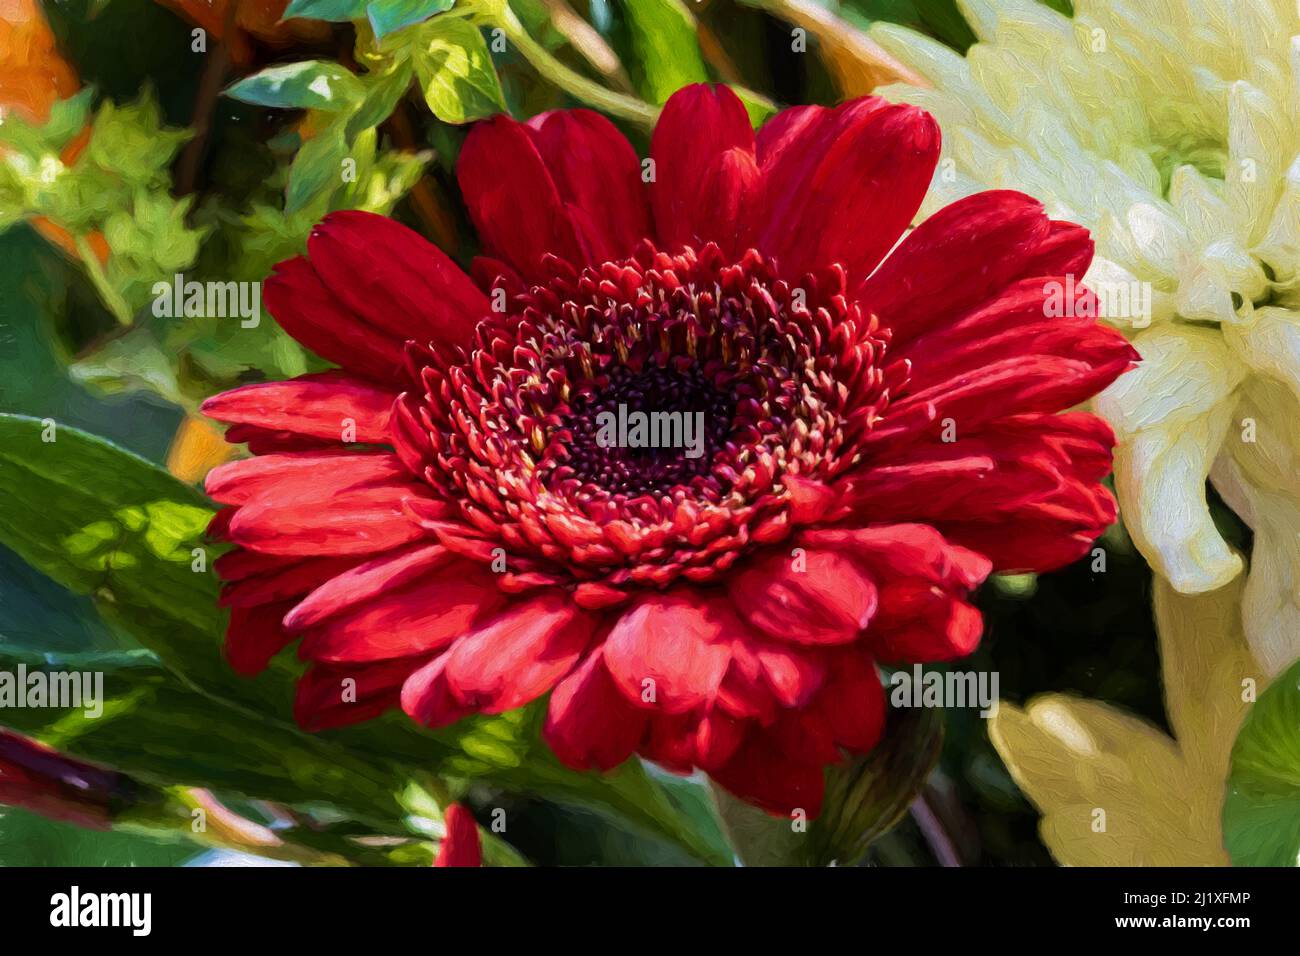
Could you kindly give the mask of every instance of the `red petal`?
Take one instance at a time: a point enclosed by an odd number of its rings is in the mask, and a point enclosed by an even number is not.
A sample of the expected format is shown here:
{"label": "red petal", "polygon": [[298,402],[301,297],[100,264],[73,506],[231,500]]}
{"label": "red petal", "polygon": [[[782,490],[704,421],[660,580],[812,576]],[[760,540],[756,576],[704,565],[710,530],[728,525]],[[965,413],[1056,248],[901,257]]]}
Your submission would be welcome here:
{"label": "red petal", "polygon": [[475,623],[496,609],[503,598],[488,573],[469,569],[463,562],[458,562],[457,569],[443,569],[368,599],[360,599],[345,610],[328,617],[307,632],[299,652],[303,658],[330,661],[370,661],[438,651],[472,630]]}
{"label": "red petal", "polygon": [[858,291],[865,311],[879,315],[894,332],[890,351],[901,350],[905,343],[990,298],[1020,275],[1026,259],[1048,239],[1051,227],[1041,203],[1021,193],[1004,189],[975,194],[946,206],[912,230]]}
{"label": "red petal", "polygon": [[694,754],[694,765],[708,771],[729,761],[745,738],[746,724],[715,708],[699,720],[691,738]]}
{"label": "red petal", "polygon": [[416,657],[371,664],[316,664],[308,668],[299,681],[294,708],[295,719],[303,729],[314,732],[371,720],[398,704],[401,686],[410,674],[424,663],[424,658]]}
{"label": "red petal", "polygon": [[952,540],[988,556],[995,570],[1013,572],[1025,571],[1044,572],[1060,568],[1087,554],[1097,539],[1118,518],[1114,497],[1102,484],[1070,482],[1061,485],[1050,495],[1025,504],[1009,519],[959,521],[950,519],[943,522],[944,532]]}
{"label": "red petal", "polygon": [[295,339],[321,357],[363,376],[385,382],[394,380],[402,365],[404,339],[383,330],[372,327],[346,309],[328,289],[304,256],[278,263],[272,276],[265,281],[263,291],[265,303],[279,325]]}
{"label": "red petal", "polygon": [[[234,582],[223,587],[219,605],[234,607],[249,607],[292,598],[297,599],[355,565],[356,558],[311,558],[301,561],[288,561],[277,557],[278,564],[248,579]],[[224,556],[214,565],[219,573],[230,565],[219,564],[223,559],[234,555],[253,553],[237,551]]]}
{"label": "red petal", "polygon": [[1022,261],[1018,277],[1071,275],[1080,280],[1086,274],[1093,258],[1094,243],[1088,230],[1076,224],[1062,221],[1052,221],[1050,236]]}
{"label": "red petal", "polygon": [[557,685],[550,698],[544,733],[544,738],[560,760],[574,769],[609,770],[623,762],[640,745],[649,717],[645,711],[629,703],[616,686],[604,663],[603,652],[599,647],[578,667]]}
{"label": "red petal", "polygon": [[776,815],[788,815],[799,808],[811,819],[820,813],[825,787],[823,767],[819,764],[795,761],[761,731],[754,729],[726,764],[712,771],[710,775],[720,784],[735,795]]}
{"label": "red petal", "polygon": [[630,257],[637,244],[649,236],[649,212],[638,157],[624,136],[604,116],[586,109],[554,110],[534,117],[528,124],[533,139],[563,202],[578,229],[590,263]]}
{"label": "red petal", "polygon": [[594,632],[598,619],[574,605],[565,594],[551,593],[530,601],[520,601],[455,644],[449,655],[445,676],[454,695],[466,706],[483,713],[498,713],[521,707],[547,691],[573,668]]}
{"label": "red petal", "polygon": [[297,637],[285,631],[281,624],[281,620],[293,601],[281,601],[250,607],[237,607],[232,610],[227,629],[224,649],[226,658],[235,671],[244,676],[254,676],[265,669],[270,660]]}
{"label": "red petal", "polygon": [[444,654],[424,665],[409,676],[401,688],[400,703],[403,711],[420,724],[433,728],[448,726],[472,714],[473,710],[461,704],[452,693],[445,674],[448,655]]}
{"label": "red petal", "polygon": [[361,443],[388,443],[388,422],[396,395],[336,371],[302,376],[288,381],[253,384],[222,393],[205,400],[200,409],[208,416],[222,422],[245,424],[341,442],[348,430],[355,436],[349,440]]}
{"label": "red petal", "polygon": [[545,277],[542,258],[552,253],[576,265],[586,264],[584,252],[553,180],[528,128],[506,116],[499,115],[474,126],[461,147],[457,164],[457,175],[470,217],[488,253],[505,260],[529,280]]}
{"label": "red petal", "polygon": [[[1113,434],[1105,422],[1091,415],[1080,413],[1063,415],[1028,415],[1002,419],[952,443],[918,443],[908,448],[890,466],[872,469],[855,480],[850,498],[861,513],[901,520],[921,520],[943,529],[950,523],[982,522],[1003,527],[1007,538],[998,551],[1014,550],[1020,522],[1027,509],[1053,502],[1089,501],[1100,489],[1097,481],[1110,471]],[[1079,526],[1093,528],[1099,512],[1094,504],[1085,504]]]}
{"label": "red petal", "polygon": [[982,617],[977,608],[934,587],[911,582],[903,582],[882,587],[881,628],[873,637],[872,650],[878,658],[887,663],[941,662],[965,657],[977,649],[982,633]]}
{"label": "red petal", "polygon": [[949,660],[969,654],[978,644],[982,627],[979,613],[963,599],[990,571],[990,562],[983,556],[950,543],[937,531],[929,526],[904,524],[871,528],[808,530],[799,539],[821,548],[834,548],[870,573],[878,586],[878,608],[866,635],[876,656],[888,662],[905,662]]}
{"label": "red petal", "polygon": [[306,499],[280,500],[278,496],[261,499],[240,507],[230,522],[229,535],[235,543],[266,553],[303,556],[326,554],[370,554],[386,551],[422,537],[424,533],[402,510],[403,499],[423,493],[417,487],[403,485],[380,485],[335,495],[328,493]]}
{"label": "red petal", "polygon": [[421,543],[410,545],[355,566],[318,586],[286,616],[285,626],[293,630],[303,630],[352,607],[377,599],[440,567],[452,559],[452,555],[440,545]]}
{"label": "red petal", "polygon": [[799,539],[810,547],[835,548],[861,565],[879,582],[906,577],[914,577],[949,588],[969,590],[981,584],[990,571],[990,563],[980,555],[949,543],[935,528],[921,524],[896,524],[853,529],[815,529],[803,531]]}
{"label": "red petal", "polygon": [[[1059,357],[1083,362],[1095,368],[1125,369],[1140,357],[1118,330],[1100,324],[1086,314],[1049,315],[1049,289],[1065,290],[1068,280],[1063,277],[1042,277],[1012,283],[977,308],[954,318],[942,327],[934,329],[904,350],[914,367],[907,389],[908,400],[924,400],[980,374],[1001,363],[1019,358]],[[1075,303],[1092,298],[1092,294],[1080,286],[1075,287]]]}
{"label": "red petal", "polygon": [[772,637],[806,644],[833,644],[851,642],[867,624],[875,609],[876,595],[872,581],[847,559],[833,552],[809,551],[792,554],[772,551],[750,563],[730,579],[729,592],[733,605],[750,624]]}
{"label": "red petal", "polygon": [[745,719],[756,719],[761,723],[768,724],[775,718],[778,702],[772,691],[772,671],[764,667],[758,658],[757,649],[763,643],[756,637],[749,636],[733,641],[732,660],[717,696],[717,706],[732,716]]}
{"label": "red petal", "polygon": [[814,706],[826,719],[837,744],[855,752],[864,753],[870,751],[881,738],[886,720],[886,707],[884,691],[879,677],[871,661],[854,649],[837,659],[831,669],[831,678],[818,697]]}
{"label": "red petal", "polygon": [[759,158],[765,181],[767,211],[757,244],[761,251],[775,256],[784,274],[791,279],[837,262],[846,267],[852,288],[866,277],[897,241],[912,220],[928,188],[939,153],[940,135],[932,116],[914,107],[886,104],[876,98],[864,98],[821,113],[803,113],[781,124],[775,137],[760,137]]}
{"label": "red petal", "polygon": [[319,498],[326,490],[330,496],[381,484],[389,485],[408,476],[398,460],[392,455],[380,453],[355,454],[331,450],[263,455],[220,465],[209,472],[205,480],[205,489],[210,497],[222,503],[242,505],[260,498],[278,498],[284,501],[292,501],[305,494]]}
{"label": "red petal", "polygon": [[754,133],[744,105],[728,87],[698,84],[681,88],[667,100],[652,136],[650,152],[655,164],[655,179],[650,188],[657,235],[664,250],[675,250],[683,245],[700,246],[713,240],[733,255],[743,250],[749,220],[758,201],[761,182],[754,159]]}
{"label": "red petal", "polygon": [[480,867],[482,863],[480,839],[476,823],[470,811],[457,802],[447,806],[444,815],[445,835],[439,847],[433,866],[438,867]]}
{"label": "red petal", "polygon": [[468,344],[478,321],[489,312],[489,300],[448,256],[417,233],[387,217],[353,209],[332,213],[314,228],[308,241],[308,255],[325,285],[341,304],[367,325],[399,339],[450,345]]}
{"label": "red petal", "polygon": [[[604,643],[604,659],[617,685],[631,702],[666,713],[680,713],[713,700],[730,660],[730,640],[745,629],[723,597],[704,597],[691,591],[664,595],[654,594],[643,598],[617,620]],[[643,692],[654,699],[643,700]]]}
{"label": "red petal", "polygon": [[750,642],[749,646],[759,661],[764,681],[782,706],[791,708],[805,706],[820,688],[827,674],[826,664],[823,658],[801,648],[785,646],[772,642],[768,643]]}

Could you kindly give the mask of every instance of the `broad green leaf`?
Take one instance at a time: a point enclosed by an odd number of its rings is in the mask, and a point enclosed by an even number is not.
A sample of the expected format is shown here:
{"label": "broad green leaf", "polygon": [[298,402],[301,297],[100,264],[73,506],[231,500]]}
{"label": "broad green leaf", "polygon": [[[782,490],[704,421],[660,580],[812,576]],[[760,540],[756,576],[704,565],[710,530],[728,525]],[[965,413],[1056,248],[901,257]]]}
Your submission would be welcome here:
{"label": "broad green leaf", "polygon": [[826,787],[821,814],[813,820],[775,817],[737,799],[719,787],[713,787],[724,825],[741,861],[747,866],[804,866],[853,865],[861,859],[872,842],[893,827],[906,812],[938,758],[942,737],[941,712],[928,708],[890,710],[885,736],[871,753],[826,770]]}
{"label": "broad green leaf", "polygon": [[626,15],[632,44],[636,57],[631,66],[641,96],[654,103],[662,104],[679,88],[689,84],[708,81],[709,77],[699,46],[694,16],[681,0],[626,0],[622,5]]}
{"label": "broad green leaf", "polygon": [[285,213],[292,214],[308,205],[319,196],[328,195],[342,183],[343,163],[349,154],[343,123],[337,123],[322,129],[304,144],[295,157],[290,169],[286,198]]}
{"label": "broad green leaf", "polygon": [[304,18],[341,22],[364,18],[367,0],[290,0],[281,19]]}
{"label": "broad green leaf", "polygon": [[333,61],[309,60],[270,68],[238,81],[225,91],[227,96],[254,105],[287,109],[315,109],[327,111],[343,110],[358,103],[364,94],[362,82],[356,75]]}
{"label": "broad green leaf", "polygon": [[1224,843],[1235,866],[1300,866],[1300,661],[1296,662],[1264,691],[1248,713],[1234,746],[1223,814]]}
{"label": "broad green leaf", "polygon": [[214,509],[199,492],[177,481],[163,469],[106,442],[52,421],[0,414],[0,541],[37,569],[73,592],[92,595],[101,611],[188,680],[251,705],[270,704],[291,688],[285,675],[276,687],[238,678],[222,660],[219,637],[224,630],[225,613],[216,606],[218,586],[210,567],[216,552],[203,536]]}
{"label": "broad green leaf", "polygon": [[381,39],[390,34],[428,19],[436,14],[451,9],[456,0],[372,0],[367,9],[368,18],[377,39]]}
{"label": "broad green leaf", "polygon": [[451,124],[464,124],[505,110],[503,96],[487,45],[478,28],[463,19],[438,19],[424,27],[412,54],[416,73],[427,104],[437,118]]}

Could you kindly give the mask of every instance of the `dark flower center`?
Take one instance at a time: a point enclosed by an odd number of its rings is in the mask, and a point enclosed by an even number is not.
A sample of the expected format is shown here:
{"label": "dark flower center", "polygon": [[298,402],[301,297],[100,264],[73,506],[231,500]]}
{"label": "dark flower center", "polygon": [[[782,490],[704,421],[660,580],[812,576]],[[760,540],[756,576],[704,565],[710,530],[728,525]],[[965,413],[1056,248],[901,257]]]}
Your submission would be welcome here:
{"label": "dark flower center", "polygon": [[[613,369],[604,388],[581,394],[573,402],[562,426],[573,436],[566,444],[567,459],[555,469],[584,483],[593,483],[614,496],[662,495],[680,484],[715,497],[726,489],[712,471],[713,457],[723,446],[732,427],[736,404],[733,396],[710,381],[697,364],[685,369],[652,366],[635,372],[624,365]],[[544,482],[555,474],[543,475]]]}

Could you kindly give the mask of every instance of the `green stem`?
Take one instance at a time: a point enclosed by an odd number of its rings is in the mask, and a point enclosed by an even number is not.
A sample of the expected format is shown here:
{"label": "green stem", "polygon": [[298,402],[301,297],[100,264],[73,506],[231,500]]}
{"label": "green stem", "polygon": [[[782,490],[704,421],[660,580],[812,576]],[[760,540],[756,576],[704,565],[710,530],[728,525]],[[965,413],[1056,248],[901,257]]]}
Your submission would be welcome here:
{"label": "green stem", "polygon": [[84,236],[78,235],[73,239],[80,259],[97,291],[110,311],[122,326],[132,325],[132,311],[129,305],[111,284],[97,256]]}
{"label": "green stem", "polygon": [[639,99],[613,92],[576,72],[557,59],[530,35],[513,11],[504,3],[488,14],[491,24],[501,29],[507,38],[543,78],[577,98],[607,113],[649,128],[653,127],[658,114],[657,108]]}

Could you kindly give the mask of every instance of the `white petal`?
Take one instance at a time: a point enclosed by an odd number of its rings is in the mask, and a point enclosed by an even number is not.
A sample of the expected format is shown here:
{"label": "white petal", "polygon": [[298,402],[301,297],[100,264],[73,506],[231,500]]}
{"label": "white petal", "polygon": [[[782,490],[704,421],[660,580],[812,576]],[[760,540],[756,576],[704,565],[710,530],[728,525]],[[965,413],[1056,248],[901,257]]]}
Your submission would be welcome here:
{"label": "white petal", "polygon": [[1293,498],[1264,492],[1245,484],[1245,494],[1251,501],[1255,522],[1250,571],[1243,595],[1242,615],[1245,634],[1255,657],[1269,676],[1275,676],[1300,657],[1300,603],[1297,599],[1297,587],[1300,582],[1300,503]]}
{"label": "white petal", "polygon": [[1236,390],[1244,372],[1219,335],[1210,330],[1169,323],[1141,333],[1133,340],[1144,361],[1100,394],[1095,405],[1116,430],[1120,442],[1115,453],[1115,483],[1125,524],[1146,559],[1181,592],[1196,593],[1219,588],[1241,572],[1242,563],[1215,529],[1205,497],[1205,481],[1231,423]]}
{"label": "white petal", "polygon": [[1217,532],[1205,498],[1205,483],[1212,463],[1232,418],[1232,404],[1226,403],[1206,414],[1166,428],[1146,428],[1119,445],[1115,452],[1115,484],[1125,525],[1140,551],[1160,574],[1182,593],[1198,593],[1220,588],[1242,572],[1242,562]]}
{"label": "white petal", "polygon": [[1101,301],[1114,302],[1124,291],[1129,294],[1130,301],[1134,301],[1133,290],[1140,290],[1139,296],[1150,296],[1150,315],[1144,315],[1141,310],[1132,310],[1126,315],[1109,310],[1101,316],[1110,324],[1140,330],[1153,324],[1171,321],[1176,313],[1172,295],[1152,289],[1151,283],[1143,281],[1121,266],[1101,256],[1095,256],[1084,281],[1093,290]]}
{"label": "white petal", "polygon": [[1097,397],[1097,409],[1115,426],[1121,439],[1147,428],[1156,427],[1168,428],[1170,423],[1183,423],[1202,416],[1229,399],[1244,377],[1245,369],[1214,330],[1180,324],[1168,324],[1142,332],[1132,340],[1143,361],[1133,370],[1120,377]]}
{"label": "white petal", "polygon": [[1279,281],[1288,281],[1294,278],[1300,270],[1300,157],[1296,157],[1284,176],[1282,193],[1264,237],[1254,251],[1259,258],[1270,265]]}
{"label": "white petal", "polygon": [[1280,113],[1278,106],[1266,94],[1244,82],[1233,83],[1229,101],[1229,154],[1226,175],[1228,198],[1242,235],[1249,246],[1262,240],[1278,197],[1284,165],[1292,156],[1282,154],[1291,137],[1275,117]]}
{"label": "white petal", "polygon": [[1224,326],[1225,339],[1243,361],[1253,369],[1271,376],[1288,385],[1296,396],[1300,399],[1300,314],[1278,307],[1265,307],[1254,311],[1254,321],[1248,325]]}
{"label": "white petal", "polygon": [[1127,209],[1125,218],[1136,252],[1149,266],[1163,274],[1176,274],[1178,265],[1190,252],[1190,243],[1187,231],[1167,204],[1160,202],[1139,202]]}

